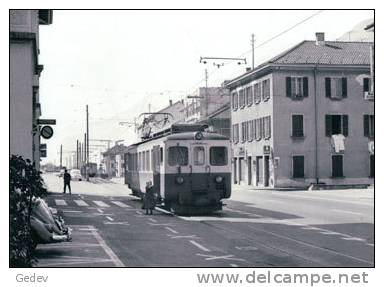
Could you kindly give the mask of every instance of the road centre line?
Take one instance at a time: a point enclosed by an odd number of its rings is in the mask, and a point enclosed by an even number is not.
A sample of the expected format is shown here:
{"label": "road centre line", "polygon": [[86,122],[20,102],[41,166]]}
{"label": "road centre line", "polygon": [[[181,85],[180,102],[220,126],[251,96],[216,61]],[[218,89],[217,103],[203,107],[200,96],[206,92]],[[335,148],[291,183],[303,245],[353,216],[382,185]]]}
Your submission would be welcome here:
{"label": "road centre line", "polygon": [[114,221],[114,219],[109,216],[106,216],[107,219],[111,221]]}
{"label": "road centre line", "polygon": [[175,230],[169,227],[166,227],[164,228],[175,234],[177,234],[180,233]]}
{"label": "road centre line", "polygon": [[346,210],[334,209],[332,210],[339,213],[344,213],[358,215],[363,215],[362,213],[354,212]]}
{"label": "road centre line", "polygon": [[168,235],[171,236],[172,239],[185,238],[199,238],[195,235],[178,235],[174,236],[172,235]]}
{"label": "road centre line", "polygon": [[211,252],[211,250],[209,250],[209,249],[205,247],[193,240],[190,240],[189,242],[201,250],[207,252]]}
{"label": "road centre line", "polygon": [[199,256],[205,257],[205,260],[215,260],[220,259],[229,260],[242,261],[246,261],[245,259],[239,258],[234,257],[234,255],[228,254],[229,255],[216,256],[208,254],[201,254],[197,253],[199,254],[195,254]]}
{"label": "road centre line", "polygon": [[110,206],[102,201],[93,201],[94,203],[100,207],[110,207]]}
{"label": "road centre line", "polygon": [[236,264],[230,264],[231,267],[240,267]]}
{"label": "road centre line", "polygon": [[342,237],[343,240],[354,241],[365,241],[365,239],[354,237]]}
{"label": "road centre line", "polygon": [[103,210],[99,209],[96,210],[100,213],[103,213]]}
{"label": "road centre line", "polygon": [[67,206],[67,204],[65,200],[59,199],[55,199],[55,204],[59,206]]}

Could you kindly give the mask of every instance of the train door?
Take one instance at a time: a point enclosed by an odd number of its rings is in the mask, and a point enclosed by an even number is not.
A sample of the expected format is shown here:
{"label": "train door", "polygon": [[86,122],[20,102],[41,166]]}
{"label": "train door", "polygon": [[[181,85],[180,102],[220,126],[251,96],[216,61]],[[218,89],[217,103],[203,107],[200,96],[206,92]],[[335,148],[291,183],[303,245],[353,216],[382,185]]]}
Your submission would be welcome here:
{"label": "train door", "polygon": [[160,151],[160,147],[161,146],[157,145],[153,147],[152,152],[152,162],[153,178],[153,182],[154,190],[156,194],[161,195],[161,197],[165,197],[164,196],[163,194],[160,194],[161,188],[160,189],[161,184],[160,169],[160,164],[161,158]]}

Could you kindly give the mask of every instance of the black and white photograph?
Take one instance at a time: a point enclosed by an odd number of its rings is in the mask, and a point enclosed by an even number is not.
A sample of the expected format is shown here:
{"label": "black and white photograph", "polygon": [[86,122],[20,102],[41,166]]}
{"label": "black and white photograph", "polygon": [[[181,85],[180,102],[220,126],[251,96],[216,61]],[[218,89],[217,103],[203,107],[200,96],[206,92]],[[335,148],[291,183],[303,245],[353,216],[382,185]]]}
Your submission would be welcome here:
{"label": "black and white photograph", "polygon": [[[204,10],[24,9],[9,9],[9,267],[13,275],[12,284],[32,282],[57,286],[55,282],[47,283],[43,270],[81,272],[88,269],[93,274],[118,267],[122,274],[145,270],[143,285],[151,273],[182,268],[200,271],[192,277],[193,286],[240,284],[282,283],[339,285],[352,283],[367,284],[367,272],[375,268],[375,9]],[[312,273],[319,269],[322,275],[311,276],[306,283],[277,273],[281,268]],[[347,268],[346,276],[326,275],[319,268]],[[234,275],[237,270],[247,271],[243,277],[216,276],[214,270]]]}

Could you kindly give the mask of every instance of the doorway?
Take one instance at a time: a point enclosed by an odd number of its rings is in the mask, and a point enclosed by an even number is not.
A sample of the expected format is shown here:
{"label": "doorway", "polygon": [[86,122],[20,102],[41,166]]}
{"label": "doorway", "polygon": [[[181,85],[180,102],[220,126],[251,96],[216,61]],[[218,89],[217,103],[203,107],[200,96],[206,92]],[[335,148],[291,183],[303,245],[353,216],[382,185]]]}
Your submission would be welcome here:
{"label": "doorway", "polygon": [[247,160],[248,174],[248,185],[252,185],[252,158],[250,155]]}
{"label": "doorway", "polygon": [[370,177],[373,178],[375,177],[375,162],[374,155],[370,155]]}
{"label": "doorway", "polygon": [[263,174],[262,167],[262,158],[261,156],[257,156],[256,159],[256,186],[258,186],[261,182]]}
{"label": "doorway", "polygon": [[267,187],[269,186],[269,176],[270,178],[269,169],[269,156],[265,156],[264,159],[264,186]]}

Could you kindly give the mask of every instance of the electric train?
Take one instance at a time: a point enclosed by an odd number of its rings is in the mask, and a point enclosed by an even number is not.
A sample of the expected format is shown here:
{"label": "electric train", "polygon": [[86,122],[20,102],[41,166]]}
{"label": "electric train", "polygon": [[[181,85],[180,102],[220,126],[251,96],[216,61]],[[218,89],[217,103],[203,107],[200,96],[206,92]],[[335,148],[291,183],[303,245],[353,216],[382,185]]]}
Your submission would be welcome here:
{"label": "electric train", "polygon": [[173,124],[168,130],[155,134],[150,138],[129,146],[128,151],[125,155],[125,182],[135,195],[142,197],[145,192],[147,183],[150,182],[161,204],[167,209],[177,214],[197,214],[208,213],[222,209],[222,199],[229,198],[231,194],[231,181],[230,142],[228,138],[216,133],[205,132],[206,125]]}

